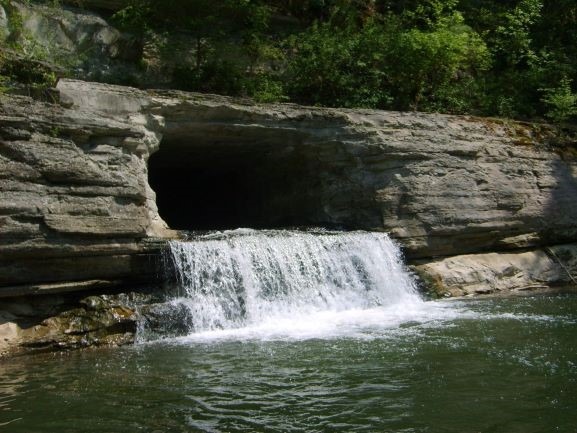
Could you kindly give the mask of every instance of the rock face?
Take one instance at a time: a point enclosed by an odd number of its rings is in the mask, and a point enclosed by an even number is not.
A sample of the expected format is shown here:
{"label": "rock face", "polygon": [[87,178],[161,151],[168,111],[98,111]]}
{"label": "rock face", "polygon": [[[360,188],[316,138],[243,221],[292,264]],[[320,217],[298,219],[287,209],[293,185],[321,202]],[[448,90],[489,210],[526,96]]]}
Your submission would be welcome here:
{"label": "rock face", "polygon": [[[383,112],[310,109],[288,106],[264,107],[243,105],[222,99],[194,100],[183,95],[171,102],[166,96],[153,98],[157,106],[149,109],[165,119],[163,146],[177,148],[179,157],[185,161],[188,153],[197,158],[192,149],[196,147],[216,153],[221,149],[230,154],[235,146],[258,147],[274,161],[271,165],[280,170],[284,162],[290,163],[288,154],[295,154],[300,176],[307,176],[308,188],[304,188],[289,170],[283,180],[286,196],[311,195],[302,210],[308,222],[391,232],[404,246],[408,256],[413,258],[450,255],[561,243],[575,240],[577,209],[573,205],[577,192],[577,165],[574,157],[565,157],[547,149],[543,132],[524,125],[461,117]],[[280,200],[267,191],[268,203]],[[292,190],[285,185],[296,179],[298,185]],[[249,152],[256,163],[257,150]],[[218,164],[218,158],[207,162]]]}
{"label": "rock face", "polygon": [[165,299],[142,301],[140,306],[123,298],[90,297],[86,294],[151,284],[160,274],[159,258],[164,241],[179,235],[173,229],[300,226],[309,225],[388,231],[400,242],[421,278],[442,297],[557,286],[577,286],[577,159],[573,153],[553,150],[548,143],[555,136],[548,128],[485,119],[429,114],[309,108],[290,105],[266,105],[216,96],[164,91],[151,91],[62,79],[58,86],[59,100],[49,104],[20,96],[0,96],[0,297],[8,298],[0,308],[0,352],[17,349],[39,350],[132,342],[138,316],[149,332],[179,332],[159,321]]}
{"label": "rock face", "polygon": [[141,240],[155,232],[156,210],[146,179],[146,156],[158,143],[158,138],[145,126],[152,119],[138,114],[121,120],[78,108],[67,109],[57,105],[34,102],[26,98],[12,97],[0,101],[0,237],[0,286],[11,286],[28,283],[124,278],[137,275],[149,266],[146,260],[139,261],[146,250]]}
{"label": "rock face", "polygon": [[[577,161],[574,156],[559,154],[546,145],[552,133],[544,128],[492,120],[429,114],[307,108],[290,105],[265,106],[223,97],[172,92],[146,92],[128,88],[62,79],[58,86],[61,104],[47,104],[20,97],[3,97],[0,108],[0,234],[0,293],[34,292],[70,281],[118,281],[148,279],[156,272],[152,257],[159,250],[155,239],[175,236],[160,217],[165,216],[172,228],[207,229],[206,220],[220,227],[234,228],[254,220],[256,226],[302,225],[326,225],[391,232],[402,244],[409,258],[418,259],[554,245],[577,240]],[[160,147],[150,162],[150,178],[162,195],[159,217],[154,193],[149,186],[148,158]]]}
{"label": "rock face", "polygon": [[130,292],[126,294],[93,294],[43,295],[31,297],[19,297],[0,300],[0,356],[34,352],[80,348],[92,346],[117,346],[133,343],[138,323],[142,317],[148,322],[140,312],[142,305],[153,303],[159,300],[158,295]]}
{"label": "rock face", "polygon": [[75,76],[90,80],[106,80],[114,82],[123,82],[130,81],[131,77],[138,74],[138,68],[134,65],[139,59],[142,52],[141,43],[131,35],[123,33],[110,24],[101,16],[88,10],[73,7],[78,6],[116,10],[125,6],[127,2],[117,1],[74,1],[64,2],[71,6],[54,7],[16,0],[12,0],[4,5],[0,5],[0,41],[16,36],[25,53],[32,52],[37,60],[43,60],[54,66],[74,71]]}
{"label": "rock face", "polygon": [[447,297],[487,294],[532,291],[552,287],[577,288],[577,244],[561,245],[523,252],[501,253],[495,253],[455,256],[415,266],[415,270],[425,281],[429,287],[435,291],[437,295]]}

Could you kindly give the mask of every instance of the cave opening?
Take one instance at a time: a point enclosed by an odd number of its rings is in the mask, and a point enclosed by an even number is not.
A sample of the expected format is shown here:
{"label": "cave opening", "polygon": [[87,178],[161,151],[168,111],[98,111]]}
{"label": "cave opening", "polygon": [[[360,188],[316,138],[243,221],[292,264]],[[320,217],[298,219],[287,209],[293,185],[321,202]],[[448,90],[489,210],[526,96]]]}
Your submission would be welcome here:
{"label": "cave opening", "polygon": [[188,230],[233,229],[238,227],[261,228],[273,228],[315,226],[325,226],[322,209],[322,190],[321,171],[313,154],[303,146],[281,143],[277,140],[266,142],[242,139],[233,135],[223,138],[191,137],[175,139],[165,138],[161,143],[158,151],[151,156],[148,165],[150,186],[156,192],[158,212],[171,229]]}

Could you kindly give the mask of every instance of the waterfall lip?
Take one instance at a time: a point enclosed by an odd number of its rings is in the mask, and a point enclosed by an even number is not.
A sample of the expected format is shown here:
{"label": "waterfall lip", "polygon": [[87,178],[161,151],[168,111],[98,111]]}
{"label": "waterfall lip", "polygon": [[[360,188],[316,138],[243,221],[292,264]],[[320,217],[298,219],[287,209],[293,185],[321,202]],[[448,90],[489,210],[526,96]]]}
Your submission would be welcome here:
{"label": "waterfall lip", "polygon": [[386,234],[385,232],[379,232],[360,230],[342,230],[328,229],[323,227],[309,226],[305,227],[293,227],[273,229],[257,229],[246,227],[240,227],[235,229],[207,231],[181,231],[185,238],[179,242],[190,242],[208,240],[219,240],[247,236],[265,236],[263,237],[285,236],[289,237],[301,234],[308,234],[326,236],[334,236],[346,234],[369,234],[371,233]]}

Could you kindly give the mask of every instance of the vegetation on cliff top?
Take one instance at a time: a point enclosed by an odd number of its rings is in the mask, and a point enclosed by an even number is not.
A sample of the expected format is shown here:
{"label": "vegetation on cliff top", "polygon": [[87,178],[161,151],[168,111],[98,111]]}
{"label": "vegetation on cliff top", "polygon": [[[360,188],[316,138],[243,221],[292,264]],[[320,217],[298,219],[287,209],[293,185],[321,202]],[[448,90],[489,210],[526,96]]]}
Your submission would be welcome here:
{"label": "vegetation on cliff top", "polygon": [[[577,114],[577,4],[572,0],[298,0],[164,0],[127,0],[111,17],[113,22],[139,40],[142,51],[139,67],[147,72],[152,70],[165,79],[163,85],[186,90],[252,97],[264,102],[285,101],[326,106],[432,111],[525,119],[548,119],[559,123],[575,121]],[[151,82],[125,76],[117,78],[120,83],[147,86]]]}

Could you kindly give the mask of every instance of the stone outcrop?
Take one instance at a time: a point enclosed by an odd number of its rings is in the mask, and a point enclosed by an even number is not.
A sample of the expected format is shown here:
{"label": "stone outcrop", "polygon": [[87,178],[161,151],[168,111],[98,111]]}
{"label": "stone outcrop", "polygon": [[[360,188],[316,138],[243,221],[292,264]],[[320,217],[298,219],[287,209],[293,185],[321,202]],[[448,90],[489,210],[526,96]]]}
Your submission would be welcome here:
{"label": "stone outcrop", "polygon": [[245,105],[222,98],[164,94],[153,98],[154,105],[148,109],[165,120],[163,145],[178,147],[180,153],[183,142],[190,148],[204,143],[214,150],[229,143],[260,143],[267,152],[297,152],[302,162],[310,164],[309,185],[316,190],[313,210],[307,210],[313,223],[327,223],[354,228],[389,231],[401,242],[409,258],[456,255],[471,252],[513,249],[570,242],[577,237],[577,209],[573,204],[577,195],[577,164],[574,156],[560,154],[547,146],[549,131],[527,125],[466,117],[410,113],[314,109],[291,106],[269,106]]}
{"label": "stone outcrop", "polygon": [[[43,60],[59,73],[61,69],[73,71],[75,76],[90,80],[102,80],[116,82],[126,82],[140,73],[136,64],[140,59],[143,47],[141,41],[129,34],[121,32],[101,16],[85,8],[121,9],[123,1],[66,2],[69,6],[60,6],[56,7],[28,2],[12,0],[8,4],[0,5],[0,40],[16,39],[29,58],[31,52],[36,60]],[[73,7],[82,5],[84,8]]]}
{"label": "stone outcrop", "polygon": [[[148,259],[142,255],[147,251],[142,240],[155,232],[156,210],[146,179],[146,156],[158,143],[158,138],[146,125],[154,119],[139,114],[121,119],[77,107],[67,108],[58,105],[37,102],[21,97],[4,97],[0,103],[0,237],[0,286],[12,286],[45,282],[57,282],[98,279],[123,279],[147,275],[152,272]],[[18,294],[7,289],[8,294]]]}
{"label": "stone outcrop", "polygon": [[565,290],[569,288],[577,289],[577,244],[568,244],[521,252],[495,253],[454,256],[414,266],[414,270],[422,277],[429,290],[433,290],[438,296],[444,297],[481,295],[485,294],[529,292],[557,287]]}
{"label": "stone outcrop", "polygon": [[577,270],[577,159],[572,151],[550,147],[555,132],[546,127],[470,117],[429,114],[311,108],[292,105],[266,105],[218,96],[166,91],[150,91],[71,80],[60,80],[54,102],[40,102],[24,96],[0,96],[0,296],[4,298],[0,323],[1,351],[19,349],[39,350],[132,342],[138,317],[151,334],[171,332],[159,319],[165,309],[162,299],[148,299],[138,303],[121,298],[99,298],[103,292],[151,285],[162,272],[160,255],[165,241],[179,235],[173,228],[237,227],[252,222],[257,226],[310,225],[388,231],[398,240],[423,281],[443,297],[548,287],[574,287]]}
{"label": "stone outcrop", "polygon": [[161,300],[161,294],[142,291],[117,294],[92,294],[42,295],[31,297],[19,297],[8,299],[0,299],[0,357],[7,355],[100,346],[118,346],[133,343],[138,324],[143,316],[146,323],[150,322],[139,312],[143,305],[152,304]]}
{"label": "stone outcrop", "polygon": [[[290,225],[325,225],[390,232],[403,246],[408,258],[416,259],[528,248],[569,243],[577,238],[577,161],[572,154],[562,154],[547,146],[552,133],[545,128],[511,122],[431,114],[309,108],[290,105],[263,105],[223,97],[172,92],[146,92],[128,88],[63,79],[59,84],[60,104],[43,103],[22,97],[3,97],[0,108],[0,234],[0,285],[5,293],[42,291],[38,285],[90,280],[117,282],[147,279],[156,272],[151,259],[158,250],[156,239],[174,236],[158,214],[155,196],[148,183],[147,158],[160,147],[166,154],[161,174],[181,180],[194,175],[185,190],[168,199],[179,213],[201,214],[210,211],[210,204],[193,201],[195,187],[210,191],[211,173],[224,173],[237,163],[244,167],[240,177],[216,192],[241,194],[264,225],[279,225],[287,215]],[[232,195],[214,198],[223,202],[217,210],[234,216],[224,205],[236,199]],[[209,173],[199,178],[198,171]]]}
{"label": "stone outcrop", "polygon": [[[73,80],[60,80],[56,90],[43,92],[44,102],[24,96],[0,94],[0,354],[132,343],[138,325],[147,336],[178,335],[187,312],[169,303],[159,283],[163,272],[162,251],[167,240],[182,235],[176,230],[310,226],[387,231],[400,242],[413,269],[426,287],[441,297],[523,292],[548,288],[577,289],[577,154],[574,143],[556,147],[556,131],[547,126],[465,116],[302,107],[290,104],[260,105],[248,100],[173,91],[151,91]],[[18,40],[24,51],[35,49],[34,67],[49,76],[63,67],[88,80],[168,86],[175,66],[192,53],[186,48],[156,65],[154,44],[121,32],[88,7],[109,15],[128,4],[126,0],[70,0],[61,8],[15,0],[0,5],[0,38]],[[11,72],[31,61],[9,52]],[[137,67],[149,54],[148,70]],[[30,88],[24,86],[14,90],[29,94]],[[182,47],[192,44],[183,36]]]}

